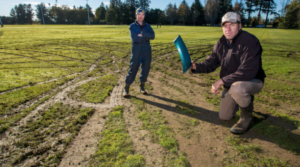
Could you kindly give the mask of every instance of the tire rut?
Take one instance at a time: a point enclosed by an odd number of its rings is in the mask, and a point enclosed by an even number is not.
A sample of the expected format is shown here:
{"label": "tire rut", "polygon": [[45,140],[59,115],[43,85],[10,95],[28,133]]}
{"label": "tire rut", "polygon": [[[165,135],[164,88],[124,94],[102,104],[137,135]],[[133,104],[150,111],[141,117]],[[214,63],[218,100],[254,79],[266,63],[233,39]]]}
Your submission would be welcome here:
{"label": "tire rut", "polygon": [[161,145],[152,142],[150,137],[149,136],[149,131],[145,130],[142,130],[141,125],[142,127],[142,121],[138,120],[135,114],[135,108],[130,106],[128,102],[127,104],[124,104],[125,108],[124,113],[124,119],[127,126],[127,129],[130,136],[133,142],[134,147],[136,152],[134,152],[141,155],[145,158],[146,162],[146,166],[154,166],[152,167],[159,166],[163,166],[163,161],[162,156],[163,158],[163,153],[165,152]]}
{"label": "tire rut", "polygon": [[[111,108],[122,104],[121,91],[122,91],[123,83],[119,81],[118,85],[114,87],[113,91],[112,91],[110,100],[110,104],[98,104],[92,105],[88,103],[84,103],[80,102],[79,104],[87,107],[92,107],[96,109],[96,111],[93,115],[85,124],[81,129],[79,133],[75,138],[72,143],[67,149],[65,154],[59,166],[63,167],[70,166],[86,166],[91,155],[95,153],[97,146],[98,142],[100,138],[97,134],[101,132],[105,124],[105,120],[109,113]],[[83,81],[75,84],[73,88],[74,88],[86,82]],[[74,102],[72,101],[71,105]],[[66,94],[67,92],[63,93]]]}

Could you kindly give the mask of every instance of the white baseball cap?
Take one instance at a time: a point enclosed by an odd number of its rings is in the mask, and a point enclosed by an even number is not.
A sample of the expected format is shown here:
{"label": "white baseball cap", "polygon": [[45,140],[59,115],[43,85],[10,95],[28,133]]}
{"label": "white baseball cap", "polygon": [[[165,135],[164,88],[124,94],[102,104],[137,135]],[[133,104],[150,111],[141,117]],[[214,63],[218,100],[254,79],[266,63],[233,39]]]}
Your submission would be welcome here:
{"label": "white baseball cap", "polygon": [[229,22],[235,22],[233,23],[237,22],[241,22],[241,19],[239,14],[235,12],[228,12],[222,17],[222,21],[221,26],[225,25],[224,24],[224,23]]}

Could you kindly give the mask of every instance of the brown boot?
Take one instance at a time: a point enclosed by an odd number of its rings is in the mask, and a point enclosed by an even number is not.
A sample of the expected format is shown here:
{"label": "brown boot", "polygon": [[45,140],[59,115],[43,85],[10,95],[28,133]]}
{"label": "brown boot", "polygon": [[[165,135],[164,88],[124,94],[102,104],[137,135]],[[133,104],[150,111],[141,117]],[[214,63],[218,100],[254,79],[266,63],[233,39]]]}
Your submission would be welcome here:
{"label": "brown boot", "polygon": [[247,132],[248,129],[252,122],[253,116],[252,114],[253,110],[253,96],[251,102],[249,106],[244,108],[240,107],[241,113],[240,119],[239,120],[230,130],[232,133],[237,134],[242,134],[246,132]]}

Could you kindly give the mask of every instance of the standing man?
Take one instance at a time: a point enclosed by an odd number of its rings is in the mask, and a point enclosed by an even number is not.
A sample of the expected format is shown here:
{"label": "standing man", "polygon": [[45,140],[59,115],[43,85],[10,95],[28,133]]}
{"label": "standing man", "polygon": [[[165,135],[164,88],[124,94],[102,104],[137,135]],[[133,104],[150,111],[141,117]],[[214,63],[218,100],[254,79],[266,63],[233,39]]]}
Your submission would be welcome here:
{"label": "standing man", "polygon": [[234,12],[227,12],[222,18],[222,23],[223,35],[214,47],[210,56],[208,56],[204,62],[197,64],[192,61],[192,65],[191,69],[193,73],[209,73],[215,71],[215,69],[221,66],[220,77],[221,78],[212,85],[212,93],[217,94],[219,93],[219,89],[222,85],[224,88],[221,98],[219,117],[222,120],[229,120],[233,118],[239,106],[241,111],[241,115],[239,120],[230,130],[232,133],[241,134],[246,132],[251,124],[252,118],[254,94],[257,94],[263,88],[264,80],[266,76],[264,71],[262,68],[262,62],[261,58],[262,52],[262,48],[258,39],[253,35],[241,29],[241,19],[239,14]]}
{"label": "standing man", "polygon": [[129,94],[129,88],[130,86],[133,82],[136,76],[138,70],[141,64],[141,73],[139,78],[140,84],[140,89],[141,93],[146,94],[147,94],[147,91],[146,91],[144,86],[148,76],[150,68],[152,56],[150,43],[150,39],[154,39],[155,35],[153,30],[150,25],[145,22],[144,20],[146,12],[146,10],[145,9],[140,7],[136,11],[136,21],[130,25],[129,29],[132,43],[130,65],[128,73],[125,80],[126,85],[124,89],[123,96],[128,98]]}

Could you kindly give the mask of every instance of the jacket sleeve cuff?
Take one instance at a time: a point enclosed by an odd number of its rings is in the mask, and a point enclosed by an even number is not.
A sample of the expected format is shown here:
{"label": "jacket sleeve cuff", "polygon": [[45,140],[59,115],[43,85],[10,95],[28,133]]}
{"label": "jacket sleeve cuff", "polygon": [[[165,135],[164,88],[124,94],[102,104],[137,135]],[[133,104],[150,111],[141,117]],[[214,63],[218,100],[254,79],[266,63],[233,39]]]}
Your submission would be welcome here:
{"label": "jacket sleeve cuff", "polygon": [[201,66],[201,64],[197,64],[196,62],[196,70],[192,70],[191,68],[191,72],[193,73],[202,73]]}
{"label": "jacket sleeve cuff", "polygon": [[226,81],[226,78],[221,78],[222,82],[223,80],[224,85],[223,86],[227,88],[228,88],[232,85],[230,83]]}

